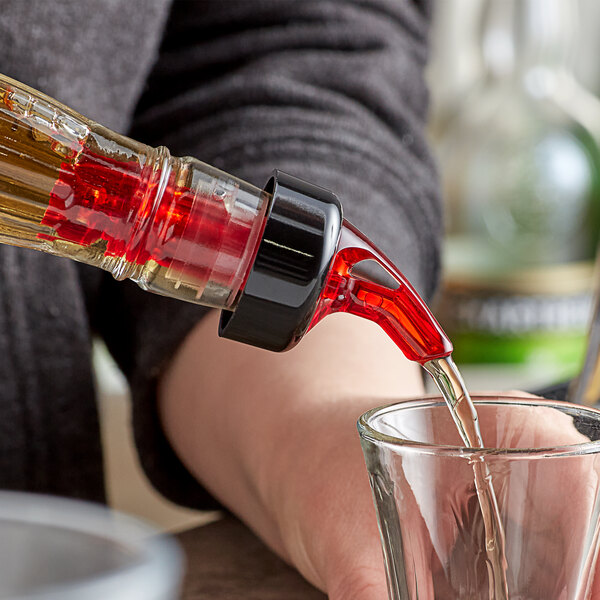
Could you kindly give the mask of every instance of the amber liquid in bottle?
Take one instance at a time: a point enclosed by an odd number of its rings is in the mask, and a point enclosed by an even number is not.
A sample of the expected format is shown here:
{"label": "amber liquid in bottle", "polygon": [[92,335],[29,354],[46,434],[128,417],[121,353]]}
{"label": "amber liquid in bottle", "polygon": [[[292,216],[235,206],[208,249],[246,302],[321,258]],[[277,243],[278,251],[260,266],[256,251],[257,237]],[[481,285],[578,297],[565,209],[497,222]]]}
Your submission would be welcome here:
{"label": "amber liquid in bottle", "polygon": [[65,256],[108,270],[119,279],[130,278],[151,291],[206,305],[227,308],[234,306],[251,264],[262,230],[268,197],[260,190],[191,158],[172,158],[165,148],[154,149],[114,133],[82,117],[39,93],[0,77],[0,241]]}

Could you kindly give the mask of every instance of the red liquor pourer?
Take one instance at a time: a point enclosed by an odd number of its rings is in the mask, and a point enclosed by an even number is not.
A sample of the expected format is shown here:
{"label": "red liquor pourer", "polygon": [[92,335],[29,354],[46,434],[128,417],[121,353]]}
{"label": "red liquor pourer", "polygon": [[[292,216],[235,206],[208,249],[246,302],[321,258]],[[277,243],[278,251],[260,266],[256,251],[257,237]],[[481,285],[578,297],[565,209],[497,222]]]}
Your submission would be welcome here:
{"label": "red liquor pourer", "polygon": [[308,330],[328,314],[344,311],[378,323],[409,359],[422,364],[433,359],[449,356],[452,351],[451,343],[424,302],[399,270],[354,226],[343,220],[341,205],[334,193],[276,170],[264,191],[271,199],[263,236],[247,281],[233,313],[224,311],[221,320],[220,335],[275,351],[291,349]]}

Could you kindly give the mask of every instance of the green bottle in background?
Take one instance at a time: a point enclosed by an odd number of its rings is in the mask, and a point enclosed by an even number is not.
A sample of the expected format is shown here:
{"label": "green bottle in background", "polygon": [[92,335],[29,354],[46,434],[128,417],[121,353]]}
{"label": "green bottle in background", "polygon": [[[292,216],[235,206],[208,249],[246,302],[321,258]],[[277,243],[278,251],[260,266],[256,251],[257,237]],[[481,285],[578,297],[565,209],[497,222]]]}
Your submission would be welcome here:
{"label": "green bottle in background", "polygon": [[455,344],[455,360],[465,363],[545,364],[557,380],[575,373],[581,364],[590,309],[592,276],[600,223],[600,156],[596,141],[600,123],[598,103],[571,75],[580,17],[576,3],[571,0],[504,0],[487,2],[480,35],[480,51],[486,71],[437,141],[447,204],[447,235],[444,262],[444,283],[437,310],[439,318]]}

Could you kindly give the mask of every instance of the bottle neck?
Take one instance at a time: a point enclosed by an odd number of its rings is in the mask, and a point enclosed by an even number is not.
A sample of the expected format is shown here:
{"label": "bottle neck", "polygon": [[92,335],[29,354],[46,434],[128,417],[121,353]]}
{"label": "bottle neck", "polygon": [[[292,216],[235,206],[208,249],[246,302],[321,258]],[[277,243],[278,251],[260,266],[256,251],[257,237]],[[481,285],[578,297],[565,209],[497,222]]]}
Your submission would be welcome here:
{"label": "bottle neck", "polygon": [[117,279],[130,278],[146,290],[204,305],[230,309],[235,307],[253,262],[264,226],[264,217],[271,199],[262,190],[191,158],[173,158],[165,148],[154,149],[117,134],[81,116],[52,99],[0,74],[0,208],[0,241],[71,258],[110,271]]}

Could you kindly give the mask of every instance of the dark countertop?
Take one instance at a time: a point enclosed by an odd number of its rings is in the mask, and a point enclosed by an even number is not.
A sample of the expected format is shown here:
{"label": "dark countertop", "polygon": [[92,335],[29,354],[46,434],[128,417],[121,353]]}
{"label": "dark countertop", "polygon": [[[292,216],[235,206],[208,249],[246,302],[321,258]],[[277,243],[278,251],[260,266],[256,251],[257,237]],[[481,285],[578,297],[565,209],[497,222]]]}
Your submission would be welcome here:
{"label": "dark countertop", "polygon": [[181,533],[177,537],[185,552],[187,560],[187,568],[181,599],[186,600],[325,600],[326,596],[304,581],[300,575],[275,555],[243,524],[231,516],[226,516],[222,520]]}

